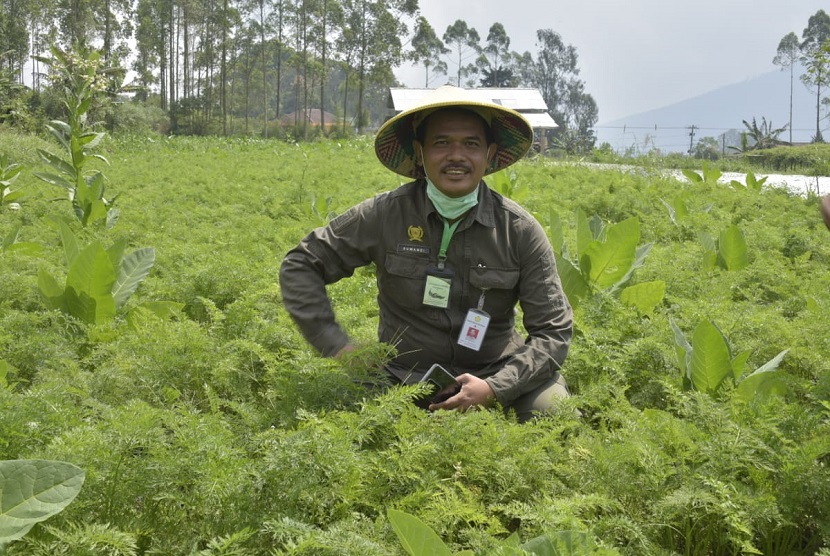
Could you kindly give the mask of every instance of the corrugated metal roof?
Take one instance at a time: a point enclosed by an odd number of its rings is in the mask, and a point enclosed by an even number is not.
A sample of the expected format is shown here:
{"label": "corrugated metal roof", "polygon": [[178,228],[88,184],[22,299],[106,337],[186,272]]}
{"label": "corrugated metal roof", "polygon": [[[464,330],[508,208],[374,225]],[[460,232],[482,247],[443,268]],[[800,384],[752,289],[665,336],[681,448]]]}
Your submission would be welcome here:
{"label": "corrugated metal roof", "polygon": [[533,128],[555,128],[559,126],[555,121],[547,112],[543,113],[528,113],[520,111],[525,118],[526,118]]}
{"label": "corrugated metal roof", "polygon": [[[548,108],[539,90],[531,88],[478,88],[476,89],[466,89],[470,94],[483,102],[490,102],[513,109],[525,116],[534,128],[553,128],[558,126],[551,116],[547,113]],[[409,109],[415,104],[426,94],[433,90],[425,88],[390,88],[389,102],[388,107],[397,113]]]}

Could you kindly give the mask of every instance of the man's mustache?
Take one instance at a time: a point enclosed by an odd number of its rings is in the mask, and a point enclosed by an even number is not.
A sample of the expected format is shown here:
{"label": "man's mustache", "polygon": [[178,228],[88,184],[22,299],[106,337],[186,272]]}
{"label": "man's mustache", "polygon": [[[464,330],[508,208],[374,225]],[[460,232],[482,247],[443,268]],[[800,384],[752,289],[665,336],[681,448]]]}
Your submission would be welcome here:
{"label": "man's mustache", "polygon": [[443,172],[455,170],[459,170],[467,172],[471,172],[471,168],[469,165],[453,163],[454,164],[448,164],[442,167],[441,170]]}

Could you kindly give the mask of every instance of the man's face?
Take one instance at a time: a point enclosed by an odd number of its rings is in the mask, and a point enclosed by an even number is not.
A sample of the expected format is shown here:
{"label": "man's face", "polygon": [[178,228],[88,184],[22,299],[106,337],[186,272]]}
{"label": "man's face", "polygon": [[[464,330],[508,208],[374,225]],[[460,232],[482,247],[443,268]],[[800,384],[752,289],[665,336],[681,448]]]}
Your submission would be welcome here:
{"label": "man's face", "polygon": [[484,120],[473,112],[459,109],[443,109],[429,115],[424,124],[425,128],[423,144],[418,140],[414,142],[416,157],[421,158],[427,176],[441,192],[450,197],[461,197],[475,190],[495,154],[496,145],[487,145]]}

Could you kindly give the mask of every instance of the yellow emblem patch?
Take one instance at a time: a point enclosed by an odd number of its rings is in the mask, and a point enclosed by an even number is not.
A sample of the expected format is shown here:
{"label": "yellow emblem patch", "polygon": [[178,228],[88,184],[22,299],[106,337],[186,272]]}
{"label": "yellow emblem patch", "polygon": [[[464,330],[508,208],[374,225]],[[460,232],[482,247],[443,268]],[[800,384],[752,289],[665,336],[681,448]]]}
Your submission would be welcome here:
{"label": "yellow emblem patch", "polygon": [[408,226],[408,236],[410,241],[422,241],[424,236],[424,231],[422,227],[418,226]]}

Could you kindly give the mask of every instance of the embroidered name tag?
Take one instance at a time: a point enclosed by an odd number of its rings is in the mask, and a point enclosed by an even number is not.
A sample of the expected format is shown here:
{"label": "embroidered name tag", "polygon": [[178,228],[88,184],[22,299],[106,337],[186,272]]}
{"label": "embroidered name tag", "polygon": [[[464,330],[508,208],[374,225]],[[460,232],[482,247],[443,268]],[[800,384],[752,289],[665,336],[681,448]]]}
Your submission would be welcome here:
{"label": "embroidered name tag", "polygon": [[430,252],[430,248],[426,246],[421,245],[405,244],[402,243],[397,245],[397,252],[403,254],[423,254],[428,255]]}

